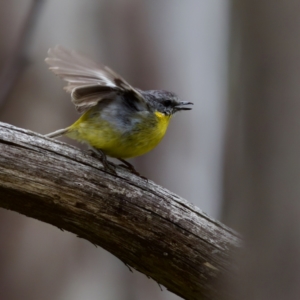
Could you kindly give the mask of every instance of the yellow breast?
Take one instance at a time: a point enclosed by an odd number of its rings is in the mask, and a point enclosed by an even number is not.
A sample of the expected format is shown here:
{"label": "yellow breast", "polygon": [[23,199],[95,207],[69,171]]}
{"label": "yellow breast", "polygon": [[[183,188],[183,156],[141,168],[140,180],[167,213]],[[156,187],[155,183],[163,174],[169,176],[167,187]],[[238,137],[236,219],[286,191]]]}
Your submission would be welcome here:
{"label": "yellow breast", "polygon": [[156,147],[165,135],[171,116],[167,116],[159,112],[155,112],[154,114],[147,117],[142,122],[138,123],[134,129],[127,132],[121,132],[118,128],[114,128],[111,124],[104,120],[97,118],[90,118],[85,114],[76,122],[70,127],[70,132],[66,135],[76,140],[89,144],[96,149],[100,149],[109,156],[117,158],[122,158],[124,159],[139,156],[144,154]]}

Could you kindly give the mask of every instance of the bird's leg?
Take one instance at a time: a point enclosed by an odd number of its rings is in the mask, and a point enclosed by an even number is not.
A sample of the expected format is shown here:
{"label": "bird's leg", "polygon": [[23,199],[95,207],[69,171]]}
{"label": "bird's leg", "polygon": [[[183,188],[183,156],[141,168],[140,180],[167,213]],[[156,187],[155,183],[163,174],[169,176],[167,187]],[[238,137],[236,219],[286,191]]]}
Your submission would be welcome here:
{"label": "bird's leg", "polygon": [[139,175],[139,173],[135,170],[134,166],[125,160],[120,158],[116,158],[124,164],[125,165],[119,165],[125,167],[131,171],[133,173],[137,175]]}
{"label": "bird's leg", "polygon": [[107,157],[104,152],[100,149],[96,149],[92,147],[89,147],[89,153],[93,156],[100,160],[102,162],[105,171],[110,171],[114,174],[116,174],[116,172],[113,166],[113,164],[109,164],[111,163],[107,160]]}
{"label": "bird's leg", "polygon": [[120,161],[125,165],[120,165],[126,167],[128,169],[134,174],[146,180],[148,180],[147,178],[141,175],[140,174],[134,167],[134,166],[125,160],[120,158],[116,158]]}

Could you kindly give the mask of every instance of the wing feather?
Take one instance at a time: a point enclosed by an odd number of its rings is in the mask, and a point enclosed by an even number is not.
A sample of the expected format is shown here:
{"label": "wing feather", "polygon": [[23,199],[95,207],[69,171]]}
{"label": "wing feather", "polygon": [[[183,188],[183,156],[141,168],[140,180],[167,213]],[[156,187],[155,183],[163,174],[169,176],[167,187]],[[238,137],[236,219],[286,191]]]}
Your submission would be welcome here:
{"label": "wing feather", "polygon": [[58,46],[49,49],[48,56],[45,61],[50,65],[49,69],[68,83],[64,89],[69,93],[71,93],[72,100],[78,112],[83,112],[97,104],[104,99],[113,99],[118,94],[123,93],[125,94],[129,92],[133,96],[132,100],[141,111],[147,108],[147,104],[144,98],[139,91],[134,88],[119,75],[109,68],[101,64],[96,63],[83,55],[58,45]]}

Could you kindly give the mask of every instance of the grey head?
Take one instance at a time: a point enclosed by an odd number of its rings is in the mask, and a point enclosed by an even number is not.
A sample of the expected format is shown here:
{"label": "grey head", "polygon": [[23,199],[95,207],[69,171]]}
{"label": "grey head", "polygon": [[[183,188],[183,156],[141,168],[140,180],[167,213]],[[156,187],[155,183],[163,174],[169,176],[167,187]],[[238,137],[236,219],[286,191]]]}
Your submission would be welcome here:
{"label": "grey head", "polygon": [[180,100],[176,94],[168,91],[160,90],[151,90],[145,91],[139,90],[139,91],[149,106],[153,111],[157,111],[162,113],[166,115],[172,115],[177,112],[183,110],[190,110],[193,108],[189,107],[184,107],[187,105],[193,105],[193,103],[192,102],[188,102],[180,101]]}

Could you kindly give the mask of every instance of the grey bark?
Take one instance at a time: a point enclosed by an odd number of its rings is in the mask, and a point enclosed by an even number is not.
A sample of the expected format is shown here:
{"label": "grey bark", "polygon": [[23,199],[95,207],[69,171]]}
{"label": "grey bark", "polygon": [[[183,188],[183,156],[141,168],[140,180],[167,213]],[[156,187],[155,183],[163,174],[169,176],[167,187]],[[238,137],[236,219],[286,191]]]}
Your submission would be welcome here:
{"label": "grey bark", "polygon": [[300,250],[300,187],[299,183],[300,175],[300,34],[300,1],[238,0],[233,2],[233,13],[238,31],[238,45],[240,57],[240,64],[234,78],[234,109],[238,116],[233,124],[231,120],[231,138],[227,144],[228,152],[226,174],[226,222],[241,232],[247,245],[242,257],[241,284],[232,283],[234,287],[239,289],[237,299],[275,300],[280,299],[288,300],[299,299],[300,291],[300,266],[299,262]]}
{"label": "grey bark", "polygon": [[211,219],[199,209],[183,199],[150,181],[147,181],[132,174],[122,167],[117,167],[117,175],[106,173],[103,169],[101,162],[76,148],[38,134],[0,122],[0,206],[40,220],[69,231],[111,252],[126,264],[152,278],[176,294],[186,299],[219,299],[222,294],[230,295],[230,292],[218,288],[217,281],[220,276],[233,277],[229,256],[231,251],[239,247],[240,239],[236,233],[220,223]]}

